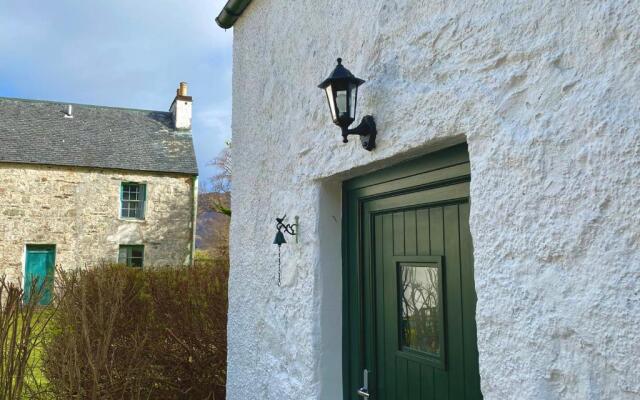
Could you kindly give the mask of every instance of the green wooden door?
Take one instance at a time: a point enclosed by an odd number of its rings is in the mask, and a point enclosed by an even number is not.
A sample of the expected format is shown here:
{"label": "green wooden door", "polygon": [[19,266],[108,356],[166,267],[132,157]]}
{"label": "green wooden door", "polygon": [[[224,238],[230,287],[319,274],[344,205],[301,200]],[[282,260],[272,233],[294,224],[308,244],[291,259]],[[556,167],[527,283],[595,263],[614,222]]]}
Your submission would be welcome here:
{"label": "green wooden door", "polygon": [[472,247],[469,225],[469,174],[466,147],[459,146],[375,175],[350,182],[346,188],[347,233],[351,235],[346,253],[345,296],[348,301],[345,334],[346,399],[360,399],[357,390],[364,385],[365,370],[370,398],[378,400],[481,399],[475,320],[476,295],[474,290]]}
{"label": "green wooden door", "polygon": [[32,294],[32,289],[42,290],[39,303],[42,305],[48,305],[51,301],[55,263],[55,246],[28,245],[26,252],[25,274],[24,287],[25,292],[24,297],[25,301],[29,300]]}

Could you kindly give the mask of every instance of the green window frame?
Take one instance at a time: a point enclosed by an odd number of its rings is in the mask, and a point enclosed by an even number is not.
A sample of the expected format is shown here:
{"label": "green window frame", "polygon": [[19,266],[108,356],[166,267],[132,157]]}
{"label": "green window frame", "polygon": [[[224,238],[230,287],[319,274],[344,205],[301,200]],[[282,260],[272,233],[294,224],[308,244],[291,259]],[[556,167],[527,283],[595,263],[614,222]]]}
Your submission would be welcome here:
{"label": "green window frame", "polygon": [[120,217],[126,219],[132,219],[145,220],[146,189],[146,184],[131,182],[123,182],[121,185],[120,195],[121,205]]}
{"label": "green window frame", "polygon": [[144,264],[144,245],[120,245],[118,259],[118,263],[132,267],[142,268]]}

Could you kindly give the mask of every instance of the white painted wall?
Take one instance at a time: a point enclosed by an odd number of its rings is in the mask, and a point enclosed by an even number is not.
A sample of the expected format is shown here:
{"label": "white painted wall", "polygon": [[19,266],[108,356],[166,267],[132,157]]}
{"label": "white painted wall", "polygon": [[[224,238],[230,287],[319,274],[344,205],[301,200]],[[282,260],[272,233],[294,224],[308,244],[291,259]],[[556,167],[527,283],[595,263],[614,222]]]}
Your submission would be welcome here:
{"label": "white painted wall", "polygon": [[176,97],[170,108],[170,112],[172,113],[174,125],[177,130],[191,130],[192,122],[192,100],[186,100],[180,97]]}
{"label": "white painted wall", "polygon": [[[548,0],[531,1],[313,0],[254,0],[234,29],[233,169],[232,267],[230,293],[228,395],[231,400],[268,399],[341,399],[340,301],[340,180],[457,142],[468,140],[472,172],[471,228],[474,241],[478,300],[477,317],[482,389],[486,399],[640,399],[640,31],[640,3],[636,0],[563,2]],[[332,125],[324,94],[315,86],[331,72],[338,55],[352,72],[368,81],[360,92],[359,118],[367,112],[376,116],[379,131],[378,150],[368,154],[356,140],[342,145],[338,128]],[[276,215],[300,215],[300,242],[283,245],[283,287],[277,287],[277,250],[272,244]]]}

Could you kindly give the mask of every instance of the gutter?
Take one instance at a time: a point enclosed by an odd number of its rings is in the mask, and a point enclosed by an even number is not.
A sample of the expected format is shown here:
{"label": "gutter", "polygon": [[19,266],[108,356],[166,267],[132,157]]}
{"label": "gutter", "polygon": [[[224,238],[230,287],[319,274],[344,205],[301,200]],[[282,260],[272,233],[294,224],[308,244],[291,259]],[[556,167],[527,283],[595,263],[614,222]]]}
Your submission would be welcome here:
{"label": "gutter", "polygon": [[228,0],[225,6],[216,19],[216,23],[223,29],[227,29],[231,28],[240,17],[252,0]]}

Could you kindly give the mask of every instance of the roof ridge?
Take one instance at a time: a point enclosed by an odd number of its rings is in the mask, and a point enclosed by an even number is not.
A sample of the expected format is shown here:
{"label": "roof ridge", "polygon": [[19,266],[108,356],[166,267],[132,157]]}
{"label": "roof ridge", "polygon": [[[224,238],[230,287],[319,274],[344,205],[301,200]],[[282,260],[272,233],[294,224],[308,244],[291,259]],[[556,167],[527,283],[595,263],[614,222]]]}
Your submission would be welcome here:
{"label": "roof ridge", "polygon": [[150,112],[165,113],[169,115],[170,111],[165,111],[145,109],[122,107],[109,106],[92,104],[67,102],[51,100],[31,99],[8,97],[0,96],[0,101],[4,100],[17,101],[28,103],[43,103],[50,104],[71,105],[75,106],[96,108],[117,110],[137,112]]}

